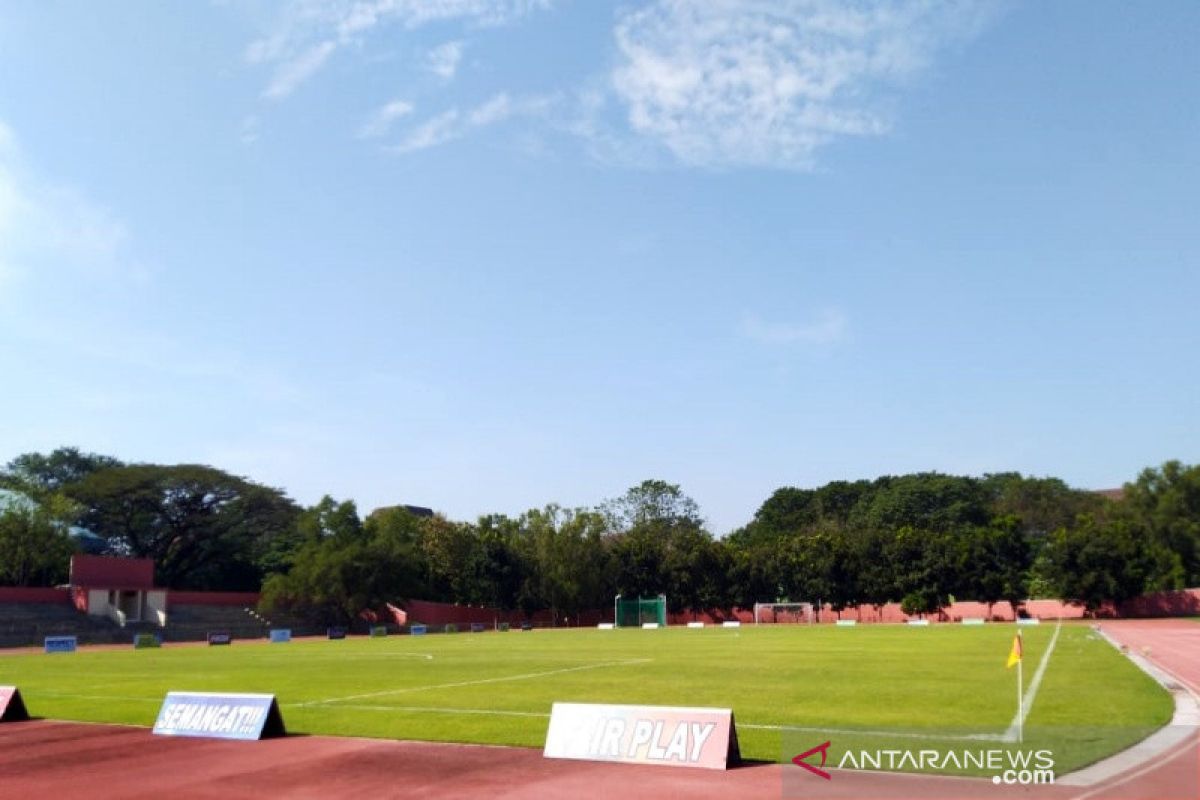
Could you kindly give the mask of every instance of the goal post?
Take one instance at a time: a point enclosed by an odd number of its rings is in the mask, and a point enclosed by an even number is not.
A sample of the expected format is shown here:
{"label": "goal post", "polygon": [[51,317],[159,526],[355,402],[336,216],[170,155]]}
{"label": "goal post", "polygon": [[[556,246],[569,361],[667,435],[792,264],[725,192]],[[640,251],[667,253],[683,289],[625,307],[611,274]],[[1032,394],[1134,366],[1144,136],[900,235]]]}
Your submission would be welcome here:
{"label": "goal post", "polygon": [[662,627],[666,627],[667,619],[666,596],[661,594],[656,597],[650,598],[616,596],[614,600],[614,622],[617,627],[640,627],[648,623],[656,623]]}
{"label": "goal post", "polygon": [[812,603],[773,602],[771,603],[754,603],[754,624],[814,624],[815,620]]}

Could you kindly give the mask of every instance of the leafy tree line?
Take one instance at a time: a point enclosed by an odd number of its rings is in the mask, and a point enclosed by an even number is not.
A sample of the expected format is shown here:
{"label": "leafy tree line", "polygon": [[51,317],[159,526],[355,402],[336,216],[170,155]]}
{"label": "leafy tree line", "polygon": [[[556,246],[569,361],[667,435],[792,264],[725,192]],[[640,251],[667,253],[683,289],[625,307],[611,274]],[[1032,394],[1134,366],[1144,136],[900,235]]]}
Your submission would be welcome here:
{"label": "leafy tree line", "polygon": [[50,454],[22,454],[0,472],[0,486],[33,500],[0,509],[0,584],[43,585],[65,579],[65,556],[76,544],[66,531],[76,524],[99,536],[108,553],[154,558],[159,584],[177,588],[263,590],[265,603],[346,621],[365,608],[413,598],[551,612],[561,618],[610,604],[614,595],[666,595],[673,612],[748,605],[758,601],[824,601],[836,608],[901,602],[907,613],[935,613],[955,598],[1014,604],[1030,596],[1057,597],[1096,610],[1147,591],[1200,585],[1200,468],[1172,462],[1142,472],[1119,501],[1068,487],[1061,480],[1002,473],[978,478],[925,473],[829,484],[815,489],[781,488],[768,497],[748,524],[724,538],[711,536],[694,501],[673,484],[651,479],[594,508],[567,509],[553,504],[512,517],[495,513],[471,522],[417,517],[400,508],[382,509],[363,518],[353,503],[326,499],[302,509],[282,492],[207,466],[131,464],[66,447]]}

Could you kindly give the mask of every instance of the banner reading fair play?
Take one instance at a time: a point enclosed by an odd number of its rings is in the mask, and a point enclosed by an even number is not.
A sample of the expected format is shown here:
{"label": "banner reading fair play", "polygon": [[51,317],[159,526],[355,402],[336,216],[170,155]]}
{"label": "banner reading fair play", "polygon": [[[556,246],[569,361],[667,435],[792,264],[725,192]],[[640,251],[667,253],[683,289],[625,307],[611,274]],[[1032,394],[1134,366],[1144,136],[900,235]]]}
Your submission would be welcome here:
{"label": "banner reading fair play", "polygon": [[553,706],[543,757],[721,769],[737,763],[740,758],[732,709],[557,703]]}

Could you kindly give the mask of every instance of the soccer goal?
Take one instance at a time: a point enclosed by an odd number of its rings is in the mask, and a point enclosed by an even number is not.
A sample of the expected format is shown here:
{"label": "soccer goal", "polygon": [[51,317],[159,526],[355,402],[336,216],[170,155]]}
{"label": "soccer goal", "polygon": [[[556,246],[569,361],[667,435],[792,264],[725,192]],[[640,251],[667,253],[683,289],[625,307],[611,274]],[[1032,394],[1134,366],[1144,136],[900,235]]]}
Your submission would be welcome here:
{"label": "soccer goal", "polygon": [[754,607],[754,621],[756,625],[761,623],[768,624],[786,623],[791,624],[813,624],[815,621],[812,603],[756,603]]}
{"label": "soccer goal", "polygon": [[656,623],[662,627],[666,627],[667,623],[666,595],[660,595],[653,598],[630,597],[626,598],[621,595],[617,595],[614,601],[614,619],[617,627],[641,627],[648,623]]}

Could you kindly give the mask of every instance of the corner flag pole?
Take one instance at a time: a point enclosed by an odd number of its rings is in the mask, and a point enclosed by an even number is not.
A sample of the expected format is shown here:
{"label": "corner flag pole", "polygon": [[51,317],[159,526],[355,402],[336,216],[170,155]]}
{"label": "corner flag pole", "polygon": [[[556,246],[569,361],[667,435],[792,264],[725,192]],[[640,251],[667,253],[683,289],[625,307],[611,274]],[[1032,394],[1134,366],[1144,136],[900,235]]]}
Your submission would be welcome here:
{"label": "corner flag pole", "polygon": [[1017,689],[1018,703],[1018,742],[1023,744],[1024,711],[1023,713],[1023,658],[1017,661],[1018,679]]}

